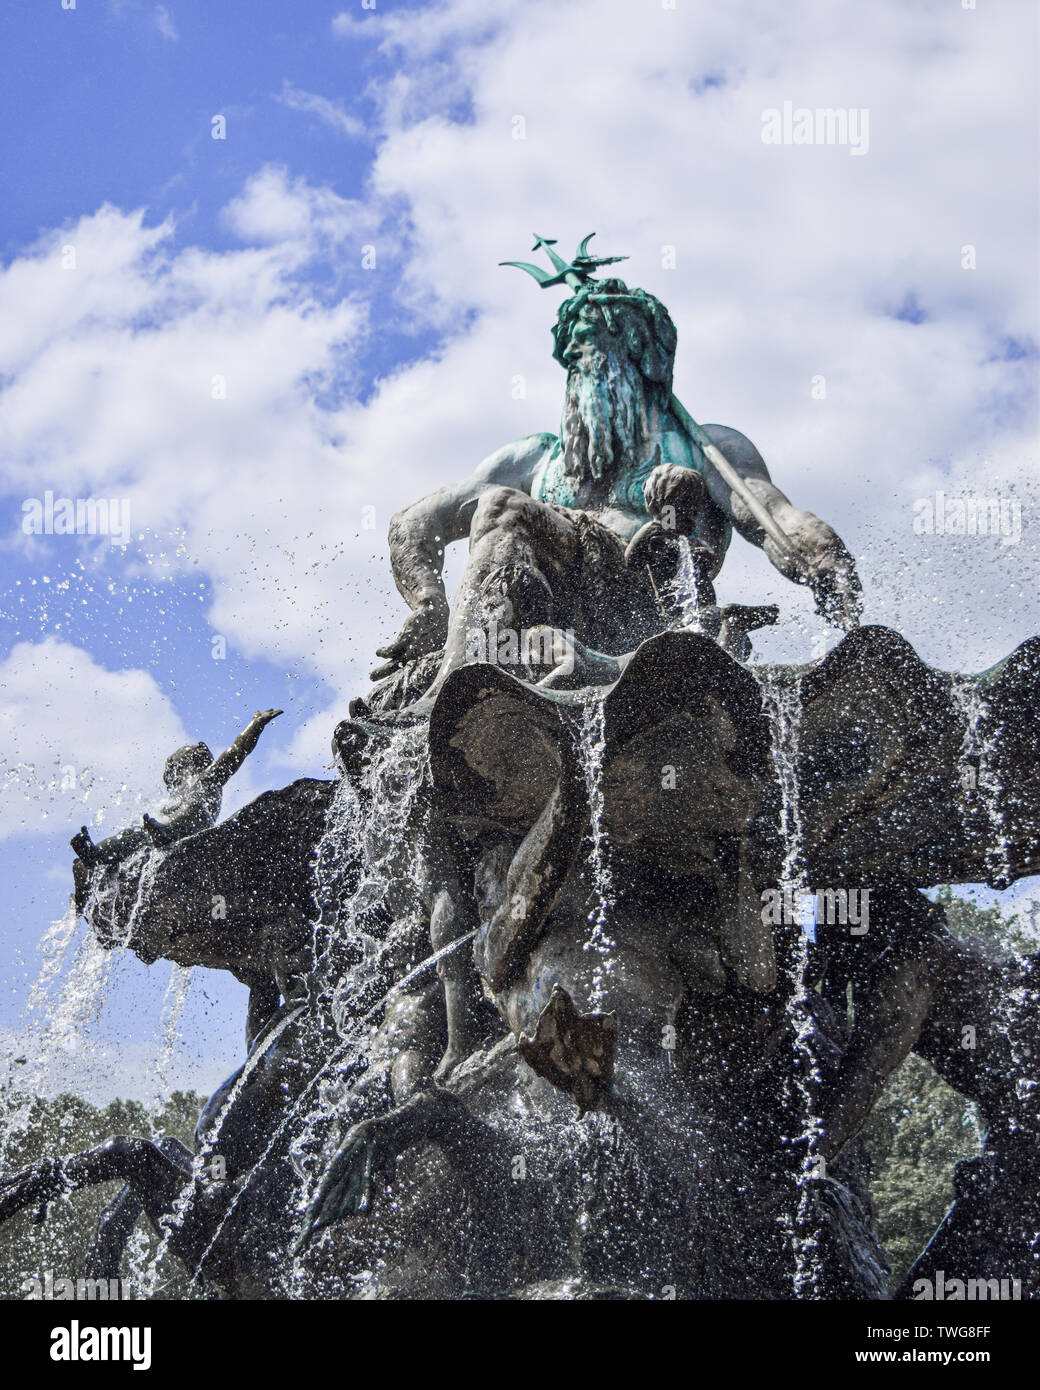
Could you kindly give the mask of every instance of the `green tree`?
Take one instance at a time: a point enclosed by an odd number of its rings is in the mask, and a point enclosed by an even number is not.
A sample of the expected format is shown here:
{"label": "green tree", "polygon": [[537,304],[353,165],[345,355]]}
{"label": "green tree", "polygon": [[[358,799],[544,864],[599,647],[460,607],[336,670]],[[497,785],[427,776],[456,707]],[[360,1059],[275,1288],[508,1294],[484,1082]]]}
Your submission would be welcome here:
{"label": "green tree", "polygon": [[[953,1199],[953,1172],[957,1161],[978,1154],[983,1132],[975,1106],[946,1084],[930,1064],[912,1053],[892,1075],[863,1132],[872,1160],[871,1190],[878,1233],[892,1266],[893,1282],[898,1283],[931,1237]],[[945,907],[948,926],[955,934],[977,936],[1003,952],[1022,951],[1032,944],[1019,928],[1017,918],[1006,918],[999,907],[982,908],[969,898],[957,897],[945,886],[933,896]]]}
{"label": "green tree", "polygon": [[[3,1094],[0,1110],[20,1116],[10,1131],[2,1174],[7,1177],[42,1159],[89,1149],[120,1133],[153,1138],[169,1133],[193,1148],[193,1130],[206,1099],[192,1092],[174,1091],[160,1109],[150,1111],[138,1101],[116,1099],[101,1109],[70,1093],[47,1099],[14,1093]],[[81,1278],[91,1273],[83,1265],[96,1233],[98,1216],[123,1185],[117,1181],[76,1192],[54,1202],[44,1223],[36,1224],[33,1211],[25,1210],[0,1227],[0,1299],[25,1298],[21,1282],[28,1276],[42,1277],[48,1269],[57,1277]],[[163,1263],[158,1298],[200,1297],[200,1290],[188,1291],[188,1277],[172,1257]],[[142,1217],[132,1238],[134,1262],[141,1268],[151,1260],[159,1243]]]}

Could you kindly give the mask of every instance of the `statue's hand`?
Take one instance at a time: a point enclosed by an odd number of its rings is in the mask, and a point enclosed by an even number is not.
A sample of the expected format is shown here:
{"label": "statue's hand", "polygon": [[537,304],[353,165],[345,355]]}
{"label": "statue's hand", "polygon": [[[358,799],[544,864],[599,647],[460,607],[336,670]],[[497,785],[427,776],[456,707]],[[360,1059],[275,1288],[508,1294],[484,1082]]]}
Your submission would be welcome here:
{"label": "statue's hand", "polygon": [[862,590],[853,559],[842,542],[835,536],[835,544],[819,558],[809,582],[812,589],[817,612],[829,623],[848,632],[858,626],[862,615]]}
{"label": "statue's hand", "polygon": [[629,542],[625,552],[625,562],[628,569],[649,574],[659,607],[674,590],[681,557],[679,532],[666,528],[658,521],[654,520],[645,524]]}
{"label": "statue's hand", "polygon": [[443,595],[433,595],[422,602],[405,621],[397,638],[386,646],[377,650],[377,655],[386,659],[386,664],[371,671],[371,680],[379,680],[390,675],[408,662],[438,650],[444,645],[448,628],[449,606]]}
{"label": "statue's hand", "polygon": [[264,711],[255,711],[252,723],[262,729],[275,718],[282,714],[282,710],[271,709]]}
{"label": "statue's hand", "polygon": [[64,1165],[62,1159],[46,1159],[0,1182],[0,1225],[28,1205],[35,1208],[34,1221],[40,1225],[46,1218],[50,1202],[61,1195],[64,1185]]}
{"label": "statue's hand", "polygon": [[[682,560],[682,536],[656,520],[645,524],[630,541],[625,551],[625,564],[630,569],[648,571],[659,601],[673,606],[678,600],[677,581]],[[712,579],[718,568],[717,558],[707,546],[695,538],[687,538],[689,563],[692,568],[696,587],[697,603],[704,619],[707,609],[714,606],[716,601]],[[673,617],[680,616],[677,609]]]}
{"label": "statue's hand", "polygon": [[834,530],[811,513],[793,511],[776,519],[795,544],[795,555],[783,555],[772,538],[767,536],[764,545],[765,552],[780,571],[797,583],[807,584],[812,590],[817,612],[828,622],[847,631],[858,626],[862,611],[862,589],[851,554]]}
{"label": "statue's hand", "polygon": [[[644,503],[649,515],[667,530],[679,534],[688,534],[692,529],[707,497],[706,482],[696,469],[669,464],[658,464],[648,476],[643,489]],[[655,447],[660,457],[660,445]]]}
{"label": "statue's hand", "polygon": [[673,572],[678,553],[676,532],[666,530],[659,521],[653,520],[644,524],[628,543],[625,553],[625,565],[631,569],[649,566],[654,573],[670,564]]}
{"label": "statue's hand", "polygon": [[70,844],[80,859],[90,867],[97,862],[97,851],[89,833],[88,827],[83,825],[79,833],[70,840]]}

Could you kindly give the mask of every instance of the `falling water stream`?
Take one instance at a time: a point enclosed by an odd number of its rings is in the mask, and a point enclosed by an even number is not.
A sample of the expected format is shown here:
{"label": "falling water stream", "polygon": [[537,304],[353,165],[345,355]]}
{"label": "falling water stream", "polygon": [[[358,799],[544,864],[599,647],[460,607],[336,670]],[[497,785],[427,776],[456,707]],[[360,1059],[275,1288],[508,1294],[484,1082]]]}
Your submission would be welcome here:
{"label": "falling water stream", "polygon": [[62,971],[75,933],[79,917],[74,901],[70,894],[69,904],[63,916],[52,922],[40,941],[38,948],[43,958],[43,963],[27,999],[26,1013],[31,1013],[42,1006],[47,1000],[51,987]]}
{"label": "falling water stream", "polygon": [[168,1068],[172,1061],[179,1035],[179,1028],[193,974],[191,968],[173,963],[160,1017],[160,1045],[154,1066],[155,1089],[153,1099],[156,1110],[161,1106],[169,1090]]}
{"label": "falling water stream", "polygon": [[1009,857],[1009,844],[1002,802],[1002,788],[994,767],[999,731],[989,718],[989,709],[976,677],[954,677],[951,686],[951,695],[954,707],[965,723],[959,762],[960,783],[966,803],[970,806],[976,797],[981,798],[989,826],[990,834],[986,856],[987,878],[993,883],[1005,886],[1011,882],[1013,875]]}
{"label": "falling water stream", "polygon": [[[84,925],[74,950],[81,916],[72,897],[64,915],[52,923],[39,944],[44,959],[23,1011],[35,1040],[31,1065],[20,1079],[20,1104],[6,1104],[0,1141],[0,1172],[5,1170],[9,1144],[30,1122],[33,1098],[51,1092],[58,1064],[80,1049],[90,1025],[97,1020],[105,1002],[107,983],[118,958],[130,938],[157,871],[165,856],[163,850],[141,850],[126,864],[129,874],[138,873],[138,885],[125,928],[103,946],[92,929]],[[174,966],[166,997],[156,1073],[160,1088],[165,1084],[165,1072],[171,1058],[186,993],[188,972]],[[145,1246],[138,1240],[132,1248],[128,1284],[134,1286]],[[93,874],[84,914],[89,915],[101,897],[100,876]]]}
{"label": "falling water stream", "polygon": [[[389,995],[411,978],[395,983],[388,976],[390,942],[386,938],[387,925],[395,919],[390,890],[395,883],[415,882],[419,871],[420,837],[406,835],[425,768],[412,730],[395,730],[386,744],[374,751],[359,779],[345,775],[339,782],[316,853],[315,886],[317,913],[313,926],[314,976],[310,988],[313,1009],[300,1009],[284,1021],[297,1023],[302,1032],[296,1045],[306,1056],[313,1047],[328,1049],[322,1030],[330,1023],[337,1042],[283,1116],[259,1158],[241,1182],[195,1267],[193,1283],[238,1203],[291,1124],[290,1160],[299,1180],[299,1191],[287,1203],[301,1223],[321,1174],[321,1156],[330,1126],[343,1114],[353,1091],[366,1074],[372,1042]],[[208,1147],[213,1148],[225,1119],[248,1078],[248,1067],[229,1095],[213,1127]],[[183,1223],[197,1188],[193,1177],[171,1222],[171,1231]],[[298,1257],[288,1275],[289,1289],[302,1296],[304,1272]],[[426,968],[460,943],[453,943],[416,969]],[[265,1055],[285,1029],[281,1028],[264,1043]]]}
{"label": "falling water stream", "polygon": [[191,1173],[175,1201],[170,1215],[162,1222],[163,1233],[157,1249],[147,1268],[142,1272],[139,1283],[142,1298],[151,1298],[158,1287],[158,1271],[173,1235],[183,1224],[207,1171],[210,1159],[216,1155],[220,1132],[224,1122],[252,1074],[302,1009],[302,1005],[281,1015],[276,1024],[254,1048],[229,1091],[208,1133],[193,1158]]}
{"label": "falling water stream", "polygon": [[[394,924],[402,906],[391,899],[394,884],[417,884],[421,874],[421,835],[408,833],[425,770],[425,755],[413,729],[396,729],[385,744],[373,753],[359,779],[342,777],[317,854],[316,889],[320,928],[329,943],[322,959],[337,1044],[318,1077],[314,1077],[315,1101],[302,1117],[290,1148],[290,1158],[300,1183],[292,1205],[301,1224],[320,1179],[328,1132],[337,1117],[348,1113],[351,1094],[368,1070],[372,1043],[386,1002],[406,981],[393,981],[388,971]],[[290,1277],[292,1288],[303,1291],[302,1256],[295,1256]]]}
{"label": "falling water stream", "polygon": [[[798,1178],[799,1194],[797,1214],[785,1213],[783,1220],[794,1255],[793,1287],[796,1298],[814,1297],[819,1283],[818,1231],[808,1229],[811,1213],[812,1179],[821,1173],[819,1147],[823,1125],[813,1103],[820,1076],[814,1045],[815,1024],[807,980],[810,946],[809,933],[801,926],[794,941],[789,972],[791,989],[786,1007],[793,1035],[793,1080],[786,1082],[786,1098],[794,1100],[800,1118],[801,1130],[788,1138],[804,1150],[804,1158]],[[779,828],[784,848],[779,887],[786,917],[787,904],[802,902],[806,893],[803,826],[798,770],[802,708],[800,675],[785,675],[775,668],[762,672],[762,706],[769,721],[772,756],[780,791]],[[792,923],[786,922],[788,939]]]}
{"label": "falling water stream", "polygon": [[44,1055],[37,1057],[32,1073],[18,1086],[16,1098],[13,1086],[9,1085],[4,1089],[4,1110],[0,1141],[0,1172],[6,1172],[8,1148],[13,1137],[24,1130],[28,1124],[33,1095],[40,1093],[44,1076],[57,1049],[54,1038],[49,1036],[39,1016],[46,1018],[51,989],[61,975],[76,932],[79,917],[72,898],[64,915],[53,922],[44,934],[39,945],[44,961],[29,995],[24,1013],[36,1021],[36,1031],[40,1033]]}
{"label": "falling water stream", "polygon": [[606,984],[614,968],[615,943],[608,933],[608,920],[613,901],[613,882],[607,854],[606,831],[604,821],[604,757],[606,742],[604,692],[597,688],[583,704],[580,731],[579,753],[586,785],[590,810],[589,859],[592,905],[587,916],[591,929],[583,950],[596,955],[589,1004],[598,1009],[604,1002]]}
{"label": "falling water stream", "polygon": [[[154,1064],[153,1078],[152,1111],[148,1117],[153,1141],[162,1137],[159,1122],[159,1113],[170,1090],[168,1072],[179,1036],[179,1029],[193,974],[189,967],[172,964],[160,1015],[159,1048]],[[128,1240],[126,1251],[127,1278],[124,1287],[124,1297],[144,1298],[154,1286],[151,1277],[151,1241],[139,1222]]]}
{"label": "falling water stream", "polygon": [[[318,915],[314,924],[315,974],[329,997],[331,1015],[341,1042],[292,1106],[253,1172],[258,1170],[291,1119],[300,1118],[298,1145],[305,1150],[312,1130],[328,1117],[343,1088],[338,1077],[328,1078],[328,1090],[308,1114],[300,1115],[300,1104],[333,1066],[356,1075],[364,1069],[365,1055],[388,992],[382,988],[388,945],[369,929],[388,908],[389,887],[402,865],[391,862],[408,842],[404,832],[424,770],[408,731],[396,731],[370,760],[360,787],[344,776],[338,786],[316,857]],[[124,930],[110,946],[102,946],[92,930],[86,928],[67,968],[80,918],[73,903],[41,940],[43,962],[26,1010],[41,1015],[37,1028],[41,1043],[23,1088],[29,1097],[45,1082],[59,1056],[78,1046],[86,1028],[102,1009],[106,982],[120,948],[128,942],[164,854],[154,849],[125,869],[139,873],[136,895]],[[197,1155],[150,1260],[146,1241],[135,1238],[130,1246],[130,1286],[143,1298],[154,1297],[170,1241],[197,1200],[224,1123],[257,1067],[304,1010],[303,1004],[285,1011],[256,1045],[228,1092]],[[163,1092],[191,979],[191,970],[173,965],[164,1001],[155,1074],[157,1090]],[[5,1093],[0,1162],[12,1135],[28,1123],[29,1102],[13,1107]],[[244,1184],[225,1212],[207,1254],[244,1191]],[[345,952],[350,963],[345,970],[336,967]],[[417,867],[413,862],[403,867],[406,876]],[[91,899],[97,899],[97,884],[91,884]]]}
{"label": "falling water stream", "polygon": [[[97,1019],[104,1004],[106,984],[122,947],[128,940],[145,895],[164,856],[162,850],[140,851],[130,870],[140,869],[139,884],[125,930],[110,945],[102,946],[93,931],[84,926],[74,951],[79,915],[72,900],[65,914],[51,925],[40,943],[44,961],[29,995],[23,1016],[29,1016],[28,1029],[36,1036],[31,1063],[21,1079],[21,1087],[27,1098],[25,1105],[8,1110],[0,1143],[0,1165],[4,1161],[10,1139],[26,1124],[31,1096],[46,1094],[53,1083],[56,1064],[79,1050],[90,1024]],[[96,899],[97,885],[91,884],[90,897]]]}
{"label": "falling water stream", "polygon": [[674,580],[666,596],[669,601],[678,611],[680,628],[685,631],[700,632],[705,631],[701,615],[701,600],[699,595],[696,569],[688,536],[682,535],[679,539],[679,562]]}
{"label": "falling water stream", "polygon": [[[1007,887],[1015,880],[1003,801],[1003,790],[995,765],[1000,727],[995,723],[977,677],[954,677],[951,683],[951,700],[964,725],[958,772],[965,808],[969,813],[981,798],[989,831],[985,861],[987,882],[998,887]],[[1007,992],[1001,1003],[1001,1026],[1009,1043],[1016,1082],[1015,1098],[1023,1108],[1018,1118],[1012,1120],[1013,1127],[1023,1124],[1034,1136],[1040,1126],[1040,1083],[1036,1077],[1037,1059],[1029,1040],[1031,1021],[1036,1019],[1040,997],[1036,989],[1025,981]]]}

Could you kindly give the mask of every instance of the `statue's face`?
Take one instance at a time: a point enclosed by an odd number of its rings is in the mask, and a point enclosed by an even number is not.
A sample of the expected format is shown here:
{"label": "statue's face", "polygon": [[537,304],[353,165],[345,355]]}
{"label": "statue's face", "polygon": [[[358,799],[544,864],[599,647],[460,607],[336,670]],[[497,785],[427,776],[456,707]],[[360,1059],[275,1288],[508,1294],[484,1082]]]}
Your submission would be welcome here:
{"label": "statue's face", "polygon": [[631,291],[621,280],[611,279],[591,284],[561,306],[554,331],[555,355],[568,370],[561,436],[568,472],[578,480],[617,480],[628,470],[641,467],[654,448],[656,423],[669,395],[676,340],[675,329],[662,303],[640,290]]}
{"label": "statue's face", "polygon": [[576,477],[593,480],[618,478],[626,467],[637,465],[651,445],[646,380],[642,372],[643,316],[637,306],[620,314],[608,305],[606,315],[598,304],[589,303],[576,314],[560,353],[568,372],[561,434],[569,469]]}
{"label": "statue's face", "polygon": [[569,371],[574,368],[586,370],[594,370],[603,363],[598,358],[611,348],[610,333],[603,315],[596,306],[589,304],[583,308],[570,328],[562,354],[564,364]]}

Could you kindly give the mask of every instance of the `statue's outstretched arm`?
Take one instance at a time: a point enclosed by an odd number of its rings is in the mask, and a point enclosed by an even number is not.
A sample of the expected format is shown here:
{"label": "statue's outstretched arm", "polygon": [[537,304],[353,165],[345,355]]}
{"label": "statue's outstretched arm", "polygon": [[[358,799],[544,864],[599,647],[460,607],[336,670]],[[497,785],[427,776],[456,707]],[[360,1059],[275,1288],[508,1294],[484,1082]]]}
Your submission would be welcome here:
{"label": "statue's outstretched arm", "polygon": [[818,611],[829,621],[848,630],[858,624],[862,606],[860,584],[852,557],[834,529],[812,513],[795,507],[773,483],[761,455],[750,440],[737,431],[721,425],[707,425],[702,428],[732,466],[755,502],[764,508],[791,545],[783,548],[775,536],[768,533],[744,496],[709,467],[707,482],[710,496],[744,538],[761,548],[776,568],[789,579],[811,587]]}
{"label": "statue's outstretched arm", "polygon": [[215,758],[203,775],[206,780],[216,782],[223,786],[242,764],[247,756],[254,750],[264,728],[275,718],[281,714],[281,710],[256,711],[250,722],[225,751]]}
{"label": "statue's outstretched arm", "polygon": [[486,458],[466,480],[437,489],[395,514],[390,522],[389,539],[392,570],[397,587],[412,611],[395,640],[376,652],[388,663],[371,674],[375,680],[390,674],[403,663],[439,649],[445,641],[448,623],[448,608],[442,575],[445,546],[467,538],[480,494],[489,487],[511,487],[529,493],[537,466],[556,442],[555,436],[539,434],[511,443]]}

